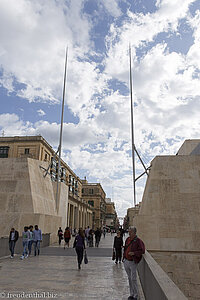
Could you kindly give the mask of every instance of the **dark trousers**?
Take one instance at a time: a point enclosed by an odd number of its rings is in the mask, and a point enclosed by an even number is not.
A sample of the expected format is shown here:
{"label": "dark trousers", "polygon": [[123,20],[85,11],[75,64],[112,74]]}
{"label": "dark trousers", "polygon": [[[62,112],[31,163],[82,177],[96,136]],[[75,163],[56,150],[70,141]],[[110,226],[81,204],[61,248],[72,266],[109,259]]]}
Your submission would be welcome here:
{"label": "dark trousers", "polygon": [[14,255],[15,241],[13,240],[12,239],[9,243],[9,249],[11,253],[11,256],[15,256]]}
{"label": "dark trousers", "polygon": [[81,264],[83,259],[83,251],[84,251],[83,247],[77,247],[75,248],[77,255],[78,264]]}
{"label": "dark trousers", "polygon": [[118,263],[118,259],[121,263],[122,253],[122,249],[120,248],[115,248],[116,254],[116,260]]}
{"label": "dark trousers", "polygon": [[59,245],[60,245],[63,238],[63,237],[59,235]]}
{"label": "dark trousers", "polygon": [[96,238],[95,236],[95,246],[98,247],[99,246],[100,238],[98,235]]}

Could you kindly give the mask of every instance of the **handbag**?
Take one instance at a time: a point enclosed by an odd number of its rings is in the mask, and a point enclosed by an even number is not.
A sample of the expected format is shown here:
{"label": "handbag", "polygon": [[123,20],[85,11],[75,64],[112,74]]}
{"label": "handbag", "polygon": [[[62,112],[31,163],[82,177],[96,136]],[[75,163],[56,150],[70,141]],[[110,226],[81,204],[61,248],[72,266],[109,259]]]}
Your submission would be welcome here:
{"label": "handbag", "polygon": [[113,248],[112,259],[113,260],[115,260],[116,256],[115,250]]}
{"label": "handbag", "polygon": [[88,264],[88,262],[87,253],[85,249],[84,254],[84,263],[87,264]]}

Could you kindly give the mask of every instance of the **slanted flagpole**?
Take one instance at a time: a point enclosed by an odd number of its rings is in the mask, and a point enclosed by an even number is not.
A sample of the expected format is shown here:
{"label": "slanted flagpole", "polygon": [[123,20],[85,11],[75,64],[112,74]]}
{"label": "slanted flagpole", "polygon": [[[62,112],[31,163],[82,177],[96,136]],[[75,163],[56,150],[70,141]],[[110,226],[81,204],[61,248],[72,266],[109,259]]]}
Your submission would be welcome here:
{"label": "slanted flagpole", "polygon": [[61,162],[60,164],[61,159],[62,141],[63,124],[64,110],[65,91],[66,83],[66,78],[67,66],[67,62],[68,46],[66,49],[65,66],[64,76],[63,93],[62,107],[61,120],[60,132],[59,149],[58,147],[59,152],[58,165],[57,182],[56,199],[56,208],[58,211],[58,196],[59,184],[60,172],[60,168]]}
{"label": "slanted flagpole", "polygon": [[132,145],[132,160],[133,178],[133,188],[134,202],[134,206],[136,206],[136,195],[135,178],[135,152],[134,135],[134,130],[133,113],[133,94],[132,77],[132,68],[131,59],[132,61],[131,54],[131,47],[129,43],[129,48],[130,66],[130,87],[131,105],[131,127]]}

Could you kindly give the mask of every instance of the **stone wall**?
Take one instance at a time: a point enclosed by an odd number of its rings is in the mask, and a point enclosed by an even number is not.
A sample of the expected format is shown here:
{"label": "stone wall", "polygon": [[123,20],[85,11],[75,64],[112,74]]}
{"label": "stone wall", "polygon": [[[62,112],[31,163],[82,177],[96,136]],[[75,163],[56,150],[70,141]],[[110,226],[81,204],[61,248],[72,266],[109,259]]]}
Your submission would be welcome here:
{"label": "stone wall", "polygon": [[[164,269],[168,264],[171,268],[166,272],[173,274],[172,279],[179,285],[181,289],[187,290],[183,285],[184,283],[188,285],[188,289],[192,291],[190,298],[195,300],[195,289],[200,295],[199,283],[196,279],[195,283],[190,274],[195,273],[194,277],[199,278],[200,274],[198,256],[191,255],[190,251],[199,251],[200,247],[200,155],[188,156],[190,155],[178,155],[176,156],[158,156],[152,161],[152,165],[145,189],[139,214],[134,219],[134,225],[138,230],[138,234],[144,241],[149,252],[154,251],[160,252],[160,261]],[[171,252],[185,252],[184,256],[182,255],[167,255],[162,251]],[[182,272],[183,277],[179,277]]]}
{"label": "stone wall", "polygon": [[67,218],[68,190],[68,186],[62,183],[59,184],[59,199],[57,207],[55,197],[56,183],[51,181],[49,174],[44,179],[44,170],[40,166],[48,168],[48,164],[34,159],[26,158],[5,158],[0,160],[0,236],[8,236],[11,226],[18,230],[21,235],[24,226],[32,224],[33,225],[38,224],[43,233],[51,233],[51,243],[57,240],[57,231],[59,226],[65,227]]}
{"label": "stone wall", "polygon": [[200,298],[200,252],[151,252],[151,254],[157,262],[174,282],[183,292],[188,299],[196,300]]}

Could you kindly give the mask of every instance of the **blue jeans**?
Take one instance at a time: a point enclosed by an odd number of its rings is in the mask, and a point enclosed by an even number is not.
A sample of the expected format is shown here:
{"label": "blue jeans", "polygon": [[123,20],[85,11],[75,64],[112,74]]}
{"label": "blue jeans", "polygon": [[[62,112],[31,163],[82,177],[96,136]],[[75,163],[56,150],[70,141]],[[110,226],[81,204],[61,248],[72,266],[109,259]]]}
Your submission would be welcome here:
{"label": "blue jeans", "polygon": [[40,240],[36,240],[38,241],[34,241],[34,251],[35,257],[37,253],[36,250],[38,250],[38,254],[39,256],[40,248]]}
{"label": "blue jeans", "polygon": [[29,256],[31,253],[32,247],[33,241],[34,240],[30,240],[29,242],[28,240],[28,244]]}
{"label": "blue jeans", "polygon": [[11,253],[11,256],[15,256],[14,255],[15,241],[13,240],[12,239],[9,243],[9,249]]}
{"label": "blue jeans", "polygon": [[23,241],[23,255],[22,253],[23,257],[26,253],[27,256],[28,252],[28,241]]}

